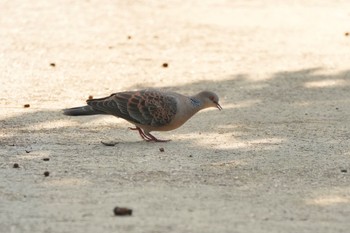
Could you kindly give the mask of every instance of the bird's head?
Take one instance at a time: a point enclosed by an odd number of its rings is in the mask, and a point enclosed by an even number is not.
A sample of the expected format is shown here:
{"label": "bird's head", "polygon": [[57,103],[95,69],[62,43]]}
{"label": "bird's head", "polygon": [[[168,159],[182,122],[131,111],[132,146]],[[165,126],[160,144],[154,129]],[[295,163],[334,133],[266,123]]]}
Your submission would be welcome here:
{"label": "bird's head", "polygon": [[219,109],[220,110],[222,110],[222,108],[219,103],[219,98],[216,93],[209,91],[203,91],[196,95],[202,101],[203,105],[204,108],[215,107]]}

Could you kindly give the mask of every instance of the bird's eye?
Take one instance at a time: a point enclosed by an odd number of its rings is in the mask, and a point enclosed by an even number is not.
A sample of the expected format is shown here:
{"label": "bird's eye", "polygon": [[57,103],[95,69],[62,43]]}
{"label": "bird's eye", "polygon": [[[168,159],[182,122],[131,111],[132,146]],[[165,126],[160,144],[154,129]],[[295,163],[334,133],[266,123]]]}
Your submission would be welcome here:
{"label": "bird's eye", "polygon": [[214,96],[210,96],[209,99],[212,101],[214,101]]}

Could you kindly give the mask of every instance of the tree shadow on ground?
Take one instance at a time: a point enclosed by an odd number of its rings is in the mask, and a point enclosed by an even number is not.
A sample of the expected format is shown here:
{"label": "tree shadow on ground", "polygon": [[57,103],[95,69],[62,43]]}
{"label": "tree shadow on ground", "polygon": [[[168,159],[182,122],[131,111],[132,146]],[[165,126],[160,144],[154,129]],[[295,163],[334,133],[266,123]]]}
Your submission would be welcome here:
{"label": "tree shadow on ground", "polygon": [[[235,74],[222,81],[201,81],[182,86],[170,86],[165,88],[186,93],[195,93],[205,88],[219,93],[224,110],[202,112],[197,115],[187,124],[173,133],[166,133],[166,137],[173,137],[173,141],[166,144],[146,143],[124,128],[130,125],[123,121],[94,123],[99,117],[70,118],[55,110],[32,110],[1,120],[2,135],[0,144],[3,155],[8,154],[15,156],[27,156],[24,148],[33,148],[38,151],[45,151],[52,156],[68,156],[74,150],[85,151],[86,155],[83,160],[88,164],[80,164],[81,168],[92,169],[99,157],[108,158],[105,163],[101,162],[99,166],[107,169],[117,178],[110,181],[125,185],[131,180],[141,185],[146,179],[180,186],[192,184],[243,188],[255,183],[255,188],[261,191],[261,195],[268,195],[274,192],[290,192],[292,187],[296,188],[306,184],[306,189],[299,189],[302,193],[325,187],[341,188],[348,187],[349,178],[343,174],[346,169],[350,170],[349,155],[350,125],[350,97],[349,93],[350,79],[350,72],[346,71],[335,74],[323,74],[321,67],[303,70],[277,73],[260,81],[256,81],[248,74]],[[106,147],[100,144],[101,139],[117,139],[120,143],[115,147]],[[153,170],[152,163],[157,164],[162,163],[163,171]],[[167,149],[163,157],[158,150],[159,146]],[[113,161],[118,162],[118,167],[111,165]],[[106,178],[95,176],[96,181]],[[181,174],[177,173],[181,164]],[[294,181],[290,182],[290,177],[295,177]],[[198,165],[198,156],[202,157]],[[133,166],[132,172],[127,166]]]}

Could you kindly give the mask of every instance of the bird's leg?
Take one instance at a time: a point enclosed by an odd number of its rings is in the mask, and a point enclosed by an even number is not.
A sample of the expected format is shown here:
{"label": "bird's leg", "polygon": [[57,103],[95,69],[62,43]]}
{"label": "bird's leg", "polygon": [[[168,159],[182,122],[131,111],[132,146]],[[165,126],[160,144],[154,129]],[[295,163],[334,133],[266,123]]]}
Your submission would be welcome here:
{"label": "bird's leg", "polygon": [[130,130],[138,130],[139,133],[143,140],[144,139],[145,141],[152,142],[150,141],[157,142],[167,142],[171,140],[165,140],[157,139],[156,137],[149,133],[145,133],[141,128],[136,126],[135,128],[129,127]]}
{"label": "bird's leg", "polygon": [[165,140],[157,139],[156,137],[149,133],[143,133],[151,139],[147,141],[161,142],[167,142],[172,140]]}
{"label": "bird's leg", "polygon": [[130,130],[138,130],[139,133],[143,140],[144,139],[146,141],[154,140],[146,135],[145,134],[142,130],[142,129],[136,126],[135,128],[129,127]]}

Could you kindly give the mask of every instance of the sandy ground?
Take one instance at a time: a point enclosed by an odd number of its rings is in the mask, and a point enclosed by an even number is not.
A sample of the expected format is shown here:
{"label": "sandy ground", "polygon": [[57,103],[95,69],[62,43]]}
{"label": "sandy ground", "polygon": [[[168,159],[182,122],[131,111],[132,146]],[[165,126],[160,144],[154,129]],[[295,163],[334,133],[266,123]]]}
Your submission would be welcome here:
{"label": "sandy ground", "polygon": [[[35,1],[1,0],[0,5],[0,224],[1,232],[216,232],[350,232],[350,37],[344,34],[350,30],[350,1],[304,1],[300,0],[232,1],[217,0],[172,1],[40,0]],[[154,135],[173,140],[164,144],[143,142],[136,132],[128,130],[129,123],[113,117],[69,117],[62,115],[60,109],[82,105],[89,96],[102,97],[118,91],[139,89],[147,87],[160,87],[190,95],[207,88],[219,94],[224,111],[210,110],[201,112],[178,130]],[[112,214],[114,206],[125,206],[133,209],[132,217],[117,217]],[[114,148],[101,145],[101,140],[119,142]],[[50,177],[44,177],[44,171],[50,171]],[[14,163],[20,164],[18,169],[13,168]],[[23,104],[30,104],[30,108],[23,108]],[[166,68],[162,67],[163,62],[170,65]]]}

